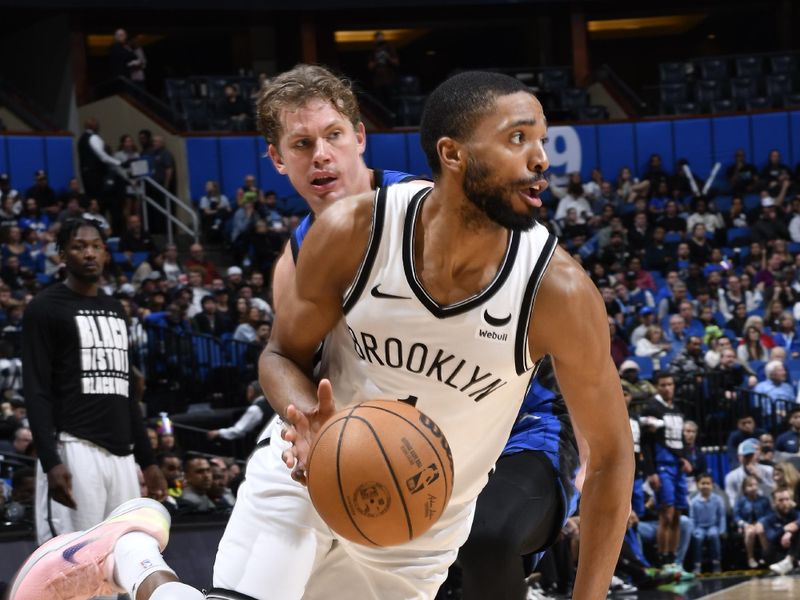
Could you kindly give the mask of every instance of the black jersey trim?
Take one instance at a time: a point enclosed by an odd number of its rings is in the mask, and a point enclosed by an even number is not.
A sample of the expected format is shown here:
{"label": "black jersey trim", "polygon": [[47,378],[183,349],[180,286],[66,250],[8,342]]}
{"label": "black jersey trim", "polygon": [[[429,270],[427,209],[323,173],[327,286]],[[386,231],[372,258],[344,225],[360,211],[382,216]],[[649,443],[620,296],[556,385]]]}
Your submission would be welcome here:
{"label": "black jersey trim", "polygon": [[441,319],[464,313],[485,302],[497,293],[505,283],[513,268],[520,242],[520,233],[511,230],[504,257],[495,277],[487,287],[475,294],[459,302],[448,305],[442,305],[435,301],[427,292],[418,278],[414,266],[413,252],[415,239],[415,226],[422,206],[422,202],[433,189],[426,188],[418,193],[412,200],[407,211],[404,228],[403,241],[403,264],[407,282],[417,298],[434,316]]}
{"label": "black jersey trim", "polygon": [[380,246],[385,218],[387,187],[381,187],[376,190],[373,206],[372,226],[366,252],[353,283],[343,300],[343,314],[347,314],[361,295],[367,283]]}
{"label": "black jersey trim", "polygon": [[534,303],[543,275],[554,253],[557,243],[557,238],[549,233],[547,239],[529,278],[523,298],[520,314],[518,321],[515,342],[515,365],[517,375],[521,375],[530,369],[528,358],[528,331]]}

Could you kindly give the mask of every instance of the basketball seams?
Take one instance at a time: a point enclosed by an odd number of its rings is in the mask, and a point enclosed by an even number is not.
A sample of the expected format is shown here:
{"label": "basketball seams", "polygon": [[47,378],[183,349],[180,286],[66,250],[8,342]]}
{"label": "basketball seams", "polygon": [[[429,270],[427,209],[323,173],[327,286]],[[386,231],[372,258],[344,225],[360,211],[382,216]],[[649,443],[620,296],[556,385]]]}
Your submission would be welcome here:
{"label": "basketball seams", "polygon": [[[363,403],[357,406],[364,408],[368,408],[385,412],[395,416],[404,421],[416,430],[429,445],[434,452],[441,465],[449,464],[449,462],[442,459],[437,448],[436,447],[429,438],[430,430],[424,430],[419,427],[413,422],[406,417],[394,411],[389,410],[386,408],[366,403]],[[448,481],[447,469],[442,469],[445,480],[445,486],[446,500],[449,501],[450,495],[447,491]],[[452,492],[452,482],[450,482],[450,487]]]}
{"label": "basketball seams", "polygon": [[381,545],[376,543],[365,534],[358,525],[350,512],[344,492],[341,478],[340,457],[341,448],[344,437],[344,432],[347,426],[347,422],[352,418],[352,414],[358,406],[357,404],[347,415],[336,421],[345,420],[338,435],[336,454],[336,472],[337,484],[339,488],[340,497],[344,511],[353,526],[365,540],[376,546],[380,547]]}
{"label": "basketball seams", "polygon": [[[394,468],[385,450],[377,433],[370,422],[363,417],[351,413],[347,417],[348,419],[352,418],[363,422],[369,429],[382,455],[397,490],[400,501],[403,507],[406,519],[409,535],[408,542],[414,538],[412,521],[403,492],[395,473]],[[337,470],[338,468],[338,455],[337,457]],[[343,429],[340,438],[343,437]],[[362,404],[357,407],[363,407]]]}

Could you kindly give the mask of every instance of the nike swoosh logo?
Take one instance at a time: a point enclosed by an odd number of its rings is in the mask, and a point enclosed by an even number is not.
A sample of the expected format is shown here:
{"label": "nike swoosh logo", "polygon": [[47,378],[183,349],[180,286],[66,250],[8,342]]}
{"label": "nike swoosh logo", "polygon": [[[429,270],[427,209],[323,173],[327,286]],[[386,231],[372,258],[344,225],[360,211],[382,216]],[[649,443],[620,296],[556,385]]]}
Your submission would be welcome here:
{"label": "nike swoosh logo", "polygon": [[79,564],[74,559],[74,555],[83,548],[94,540],[86,540],[70,547],[63,551],[62,555],[65,560],[73,564]]}
{"label": "nike swoosh logo", "polygon": [[488,310],[485,310],[483,316],[487,323],[492,326],[497,327],[501,327],[507,325],[510,321],[513,315],[509,314],[506,318],[499,318],[491,316],[488,312]]}
{"label": "nike swoosh logo", "polygon": [[380,284],[376,284],[371,290],[371,295],[376,298],[397,299],[409,300],[412,298],[408,297],[400,296],[381,292],[379,289]]}

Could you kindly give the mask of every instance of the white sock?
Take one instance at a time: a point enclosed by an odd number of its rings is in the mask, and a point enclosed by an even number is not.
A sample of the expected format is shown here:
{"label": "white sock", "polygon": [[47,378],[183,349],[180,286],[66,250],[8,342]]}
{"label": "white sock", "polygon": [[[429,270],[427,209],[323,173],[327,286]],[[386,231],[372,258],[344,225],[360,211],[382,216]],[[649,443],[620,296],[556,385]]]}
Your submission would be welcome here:
{"label": "white sock", "polygon": [[151,595],[149,600],[204,600],[204,594],[198,590],[180,582],[169,582],[158,587]]}
{"label": "white sock", "polygon": [[116,542],[113,553],[115,562],[114,577],[116,583],[129,593],[131,599],[135,600],[138,587],[150,575],[159,571],[174,572],[165,562],[160,552],[158,540],[143,532],[135,531],[123,535]]}

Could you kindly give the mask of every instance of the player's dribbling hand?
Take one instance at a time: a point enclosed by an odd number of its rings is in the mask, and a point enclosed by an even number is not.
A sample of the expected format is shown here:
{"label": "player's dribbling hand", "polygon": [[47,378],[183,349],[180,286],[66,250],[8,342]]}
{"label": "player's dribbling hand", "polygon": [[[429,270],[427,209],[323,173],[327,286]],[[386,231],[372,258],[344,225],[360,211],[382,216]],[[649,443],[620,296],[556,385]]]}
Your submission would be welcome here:
{"label": "player's dribbling hand", "polygon": [[306,469],[310,452],[313,442],[322,426],[336,411],[332,387],[329,380],[323,378],[318,385],[317,393],[318,401],[317,406],[308,411],[302,411],[293,405],[288,405],[284,419],[284,428],[281,433],[281,438],[290,443],[291,447],[284,451],[282,455],[285,464],[292,469],[292,478],[306,486]]}

